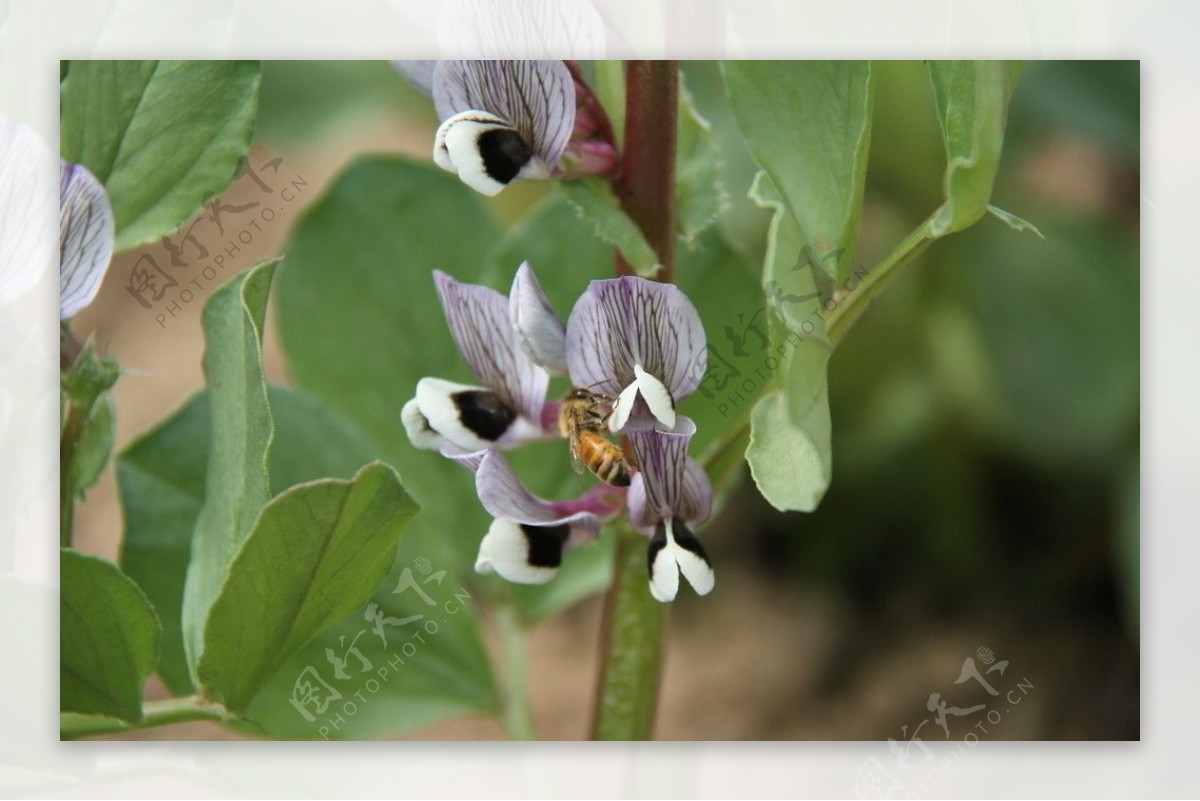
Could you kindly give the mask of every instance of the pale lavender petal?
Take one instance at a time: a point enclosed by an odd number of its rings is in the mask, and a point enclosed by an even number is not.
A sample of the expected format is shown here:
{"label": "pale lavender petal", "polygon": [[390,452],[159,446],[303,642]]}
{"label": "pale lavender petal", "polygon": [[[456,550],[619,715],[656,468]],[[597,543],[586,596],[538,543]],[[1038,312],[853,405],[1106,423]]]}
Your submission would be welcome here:
{"label": "pale lavender petal", "polygon": [[454,461],[474,473],[478,470],[484,456],[489,450],[467,451],[449,442],[445,442],[440,446],[439,451],[442,455]]}
{"label": "pale lavender petal", "polygon": [[680,517],[682,512],[688,447],[696,429],[694,422],[681,415],[674,432],[662,432],[652,428],[632,429],[627,432],[641,479],[639,489],[630,491],[630,515],[635,524],[645,527],[655,521]]}
{"label": "pale lavender petal", "polygon": [[451,332],[465,361],[486,388],[490,389],[524,417],[536,424],[541,421],[549,379],[548,373],[526,357],[516,341],[510,320],[508,299],[488,287],[461,283],[441,271],[434,271],[435,282]]}
{"label": "pale lavender petal", "polygon": [[557,166],[573,130],[575,109],[575,90],[573,78],[563,61],[481,60],[451,60],[438,62],[433,75],[433,97],[439,119],[444,120],[466,111],[482,111],[497,115],[507,121],[518,131],[537,157],[551,170]]}
{"label": "pale lavender petal", "polygon": [[592,387],[606,394],[617,395],[636,381],[635,365],[660,379],[676,401],[692,393],[702,378],[706,362],[706,342],[702,323],[691,301],[677,287],[632,276],[593,281],[574,307],[567,324],[567,365],[574,384]]}
{"label": "pale lavender petal", "polygon": [[62,160],[61,164],[60,189],[60,317],[67,320],[90,303],[97,293],[112,256],[114,241],[114,222],[112,210],[103,187],[85,167]]}
{"label": "pale lavender petal", "polygon": [[510,295],[510,315],[515,335],[519,343],[528,357],[553,375],[566,375],[565,328],[550,305],[529,263],[523,261],[515,276]]}
{"label": "pale lavender petal", "polygon": [[494,517],[518,523],[543,526],[576,525],[598,531],[599,519],[592,511],[580,510],[570,511],[538,497],[529,490],[515,473],[505,458],[497,451],[491,450],[485,453],[476,472],[476,490],[482,505]]}
{"label": "pale lavender petal", "polygon": [[436,60],[395,60],[390,63],[417,91],[427,98],[432,100],[433,93],[432,89],[434,72],[437,62]]}
{"label": "pale lavender petal", "polygon": [[695,527],[706,521],[711,514],[713,498],[713,489],[706,472],[698,461],[690,457],[686,460],[680,504],[679,516],[688,526]]}

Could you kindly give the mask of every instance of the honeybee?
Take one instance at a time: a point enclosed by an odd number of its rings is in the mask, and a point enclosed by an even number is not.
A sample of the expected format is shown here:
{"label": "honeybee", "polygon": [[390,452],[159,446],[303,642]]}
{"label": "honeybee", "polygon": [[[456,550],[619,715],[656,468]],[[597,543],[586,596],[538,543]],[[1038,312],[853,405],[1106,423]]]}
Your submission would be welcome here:
{"label": "honeybee", "polygon": [[584,387],[573,387],[562,399],[559,412],[559,427],[562,435],[568,439],[573,465],[577,473],[582,473],[583,465],[603,481],[614,486],[629,486],[631,481],[631,465],[620,447],[606,439],[602,433],[610,412],[603,408],[613,400],[608,396],[596,393]]}

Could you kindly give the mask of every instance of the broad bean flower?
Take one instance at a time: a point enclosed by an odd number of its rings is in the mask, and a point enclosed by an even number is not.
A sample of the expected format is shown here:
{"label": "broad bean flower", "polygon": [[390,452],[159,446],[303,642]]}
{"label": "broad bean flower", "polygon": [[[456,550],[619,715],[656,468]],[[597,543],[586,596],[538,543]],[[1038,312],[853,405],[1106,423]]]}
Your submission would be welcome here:
{"label": "broad bean flower", "polygon": [[[461,180],[480,193],[493,196],[514,180],[565,177],[609,172],[615,167],[618,158],[612,143],[596,137],[595,106],[587,89],[579,84],[564,62],[547,60],[445,60],[441,61],[398,61],[393,64],[411,83],[433,101],[440,121],[433,146],[433,159],[439,167],[458,174]],[[586,100],[582,114],[577,107],[580,92]]]}
{"label": "broad bean flower", "polygon": [[60,319],[67,320],[91,303],[97,293],[112,256],[114,244],[114,221],[112,209],[104,189],[96,178],[84,167],[62,160],[60,178]]}
{"label": "broad bean flower", "polygon": [[[434,274],[452,334],[483,387],[465,387],[426,377],[418,382],[417,395],[401,413],[411,441],[419,447],[437,448],[475,472],[476,494],[494,520],[481,544],[475,568],[521,583],[543,583],[553,578],[565,551],[593,540],[603,522],[626,512],[633,527],[649,536],[647,556],[650,593],[661,602],[675,599],[681,574],[701,596],[712,590],[715,576],[703,548],[691,529],[708,519],[713,491],[702,467],[687,455],[696,424],[676,411],[676,403],[696,390],[705,367],[706,343],[702,325],[693,305],[677,287],[632,277],[593,281],[576,304],[565,326],[557,318],[528,263],[518,269],[508,299],[486,287],[461,284],[441,273]],[[544,402],[549,374],[568,374],[573,385],[588,387],[612,399],[608,422],[611,432],[627,435],[633,458],[633,475],[628,488],[602,484],[574,499],[558,502],[538,497],[524,485],[499,450],[553,434],[557,405]]]}

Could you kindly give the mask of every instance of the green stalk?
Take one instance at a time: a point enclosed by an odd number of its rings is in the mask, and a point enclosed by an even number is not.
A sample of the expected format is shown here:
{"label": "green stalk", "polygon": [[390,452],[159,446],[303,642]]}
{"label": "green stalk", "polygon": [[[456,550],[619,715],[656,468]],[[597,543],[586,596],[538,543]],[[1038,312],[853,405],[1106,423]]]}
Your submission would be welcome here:
{"label": "green stalk", "polygon": [[537,740],[528,700],[526,669],[525,633],[512,606],[508,604],[501,604],[496,611],[496,621],[504,652],[506,691],[504,695],[503,715],[505,727],[510,738],[516,740]]}
{"label": "green stalk", "polygon": [[221,706],[207,702],[196,695],[143,703],[143,716],[138,722],[130,722],[104,716],[86,715],[67,712],[60,713],[60,738],[65,739],[104,735],[152,728],[180,723],[206,720],[221,723],[233,722],[238,719]]}
{"label": "green stalk", "polygon": [[[592,731],[594,740],[639,740],[652,738],[657,709],[665,607],[650,596],[647,572],[647,540],[624,524],[618,526],[613,582],[607,597],[600,652],[600,664]],[[657,255],[660,266],[655,279],[673,283],[676,274],[675,173],[678,102],[678,63],[674,61],[627,61],[626,66],[624,133],[620,172],[613,185],[623,209],[638,226]],[[636,274],[617,251],[615,262],[617,275]]]}
{"label": "green stalk", "polygon": [[829,340],[835,347],[876,297],[889,285],[907,264],[911,263],[936,238],[931,229],[931,216],[913,231],[877,265],[868,274],[854,291],[840,302],[826,317],[826,330]]}
{"label": "green stalk", "polygon": [[667,606],[657,601],[650,595],[647,576],[647,540],[624,524],[617,531],[615,575],[605,610],[605,640],[601,655],[600,677],[591,737],[596,740],[645,740],[653,738],[662,660],[662,633],[665,626]]}

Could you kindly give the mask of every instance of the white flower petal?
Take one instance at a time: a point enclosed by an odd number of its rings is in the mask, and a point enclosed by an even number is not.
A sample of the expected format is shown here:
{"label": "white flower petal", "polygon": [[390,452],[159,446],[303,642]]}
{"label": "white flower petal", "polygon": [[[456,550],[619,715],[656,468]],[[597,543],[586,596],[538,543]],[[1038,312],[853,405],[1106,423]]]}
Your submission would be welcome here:
{"label": "white flower petal", "polygon": [[610,430],[615,433],[620,433],[624,428],[633,410],[638,394],[639,385],[635,382],[623,389],[617,399],[613,402],[611,414],[608,419],[608,425]]}
{"label": "white flower petal", "polygon": [[506,580],[523,584],[544,584],[553,578],[561,562],[563,546],[569,534],[569,525],[546,527],[519,524],[498,519],[493,521],[481,543],[475,566],[476,571],[483,574],[495,572]]}
{"label": "white flower petal", "polygon": [[[432,430],[465,451],[478,451],[496,446],[512,429],[518,418],[516,411],[507,406],[494,392],[484,388],[465,385],[436,378],[423,378],[417,384],[416,409],[425,419]],[[410,410],[410,418],[415,414]]]}
{"label": "white flower petal", "polygon": [[446,440],[431,427],[429,421],[420,409],[417,399],[413,398],[404,405],[401,411],[401,419],[411,443],[418,449],[439,450]]}
{"label": "white flower petal", "polygon": [[523,262],[516,273],[510,293],[510,315],[517,340],[528,357],[552,375],[566,375],[565,328],[553,310],[528,262]]}
{"label": "white flower petal", "polygon": [[112,209],[104,188],[96,178],[83,166],[69,163],[64,160],[61,164],[60,194],[60,315],[65,321],[92,302],[98,291],[111,259],[114,245],[114,219]]}
{"label": "white flower petal", "polygon": [[658,378],[644,370],[640,364],[635,364],[634,369],[637,387],[652,415],[664,425],[667,430],[674,430],[676,423],[676,414],[674,406],[674,402],[668,389]]}
{"label": "white flower petal", "polygon": [[711,592],[715,585],[715,574],[699,541],[692,533],[676,521],[666,520],[656,530],[649,545],[648,558],[650,576],[649,585],[652,596],[661,602],[674,601],[678,591],[680,572],[687,579],[697,594],[702,596]]}

